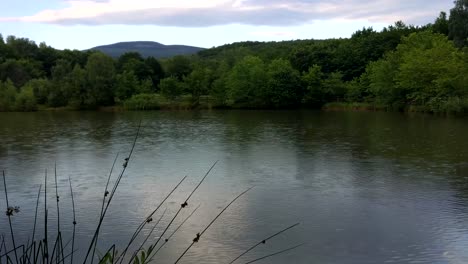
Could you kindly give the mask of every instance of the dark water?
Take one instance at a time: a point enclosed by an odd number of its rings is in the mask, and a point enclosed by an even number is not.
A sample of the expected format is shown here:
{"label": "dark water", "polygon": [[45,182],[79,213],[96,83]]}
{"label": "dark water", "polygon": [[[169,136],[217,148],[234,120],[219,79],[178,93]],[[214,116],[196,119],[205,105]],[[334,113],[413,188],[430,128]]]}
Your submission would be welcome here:
{"label": "dark water", "polygon": [[[155,219],[167,208],[161,226],[167,224],[187,194],[215,161],[219,162],[205,182],[191,199],[189,206],[176,221],[176,225],[200,203],[200,208],[163,249],[156,262],[172,264],[190,242],[231,199],[248,187],[256,186],[227,210],[210,228],[180,263],[227,263],[249,246],[279,230],[296,222],[300,225],[245,256],[240,263],[301,243],[307,243],[303,247],[258,263],[468,263],[468,119],[417,115],[413,116],[391,113],[342,113],[251,111],[208,112],[58,113],[0,113],[0,168],[6,171],[11,205],[21,206],[21,212],[12,218],[18,239],[25,243],[31,234],[37,191],[44,178],[44,169],[49,171],[48,188],[49,228],[52,232],[56,227],[56,216],[53,171],[56,162],[61,206],[61,226],[66,241],[70,236],[72,216],[68,177],[72,179],[76,201],[79,255],[84,250],[96,225],[107,175],[116,154],[121,151],[117,167],[119,172],[124,157],[129,150],[140,118],[143,125],[133,156],[104,223],[99,248],[104,252],[113,242],[120,246],[127,242],[136,227],[182,177],[189,174],[188,179],[160,210]],[[2,212],[0,216],[0,232],[9,235],[6,215]],[[4,191],[1,187],[0,206],[5,209]],[[39,214],[43,214],[44,203],[41,198]],[[152,242],[162,230],[157,228]]]}

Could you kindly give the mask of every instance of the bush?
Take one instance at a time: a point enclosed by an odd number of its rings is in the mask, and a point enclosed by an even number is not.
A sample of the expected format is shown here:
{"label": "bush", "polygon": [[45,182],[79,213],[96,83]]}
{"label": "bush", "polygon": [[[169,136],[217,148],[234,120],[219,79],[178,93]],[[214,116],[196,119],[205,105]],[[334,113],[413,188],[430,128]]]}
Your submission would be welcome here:
{"label": "bush", "polygon": [[25,111],[23,112],[37,111],[37,104],[36,99],[34,95],[32,87],[26,87],[26,86],[21,89],[21,92],[17,95],[15,103],[15,111]]}
{"label": "bush", "polygon": [[129,100],[124,101],[124,108],[128,110],[157,110],[161,108],[161,105],[163,101],[163,98],[158,94],[140,94],[132,96]]}
{"label": "bush", "polygon": [[13,111],[14,106],[16,98],[16,89],[11,81],[7,80],[9,81],[4,82],[0,82],[0,111]]}

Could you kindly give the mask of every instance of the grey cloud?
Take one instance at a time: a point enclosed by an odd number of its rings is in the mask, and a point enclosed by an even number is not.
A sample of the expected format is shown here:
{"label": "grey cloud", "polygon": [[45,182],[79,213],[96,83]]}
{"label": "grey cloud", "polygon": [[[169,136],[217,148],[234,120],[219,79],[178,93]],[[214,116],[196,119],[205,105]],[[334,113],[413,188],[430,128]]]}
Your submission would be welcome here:
{"label": "grey cloud", "polygon": [[[408,23],[421,24],[433,21],[440,11],[448,10],[452,5],[450,1],[406,0],[344,0],[340,1],[334,0],[329,1],[317,0],[293,0],[289,1],[273,0],[248,0],[243,2],[243,6],[258,7],[254,9],[245,9],[227,5],[211,8],[183,9],[160,9],[156,8],[143,10],[134,10],[122,12],[106,13],[92,18],[74,18],[57,20],[51,23],[62,24],[79,24],[92,25],[115,24],[172,26],[185,27],[201,27],[231,24],[240,24],[276,26],[300,25],[314,20],[339,18],[352,19],[368,19],[375,22],[382,22],[393,23],[389,19],[396,18],[401,19]],[[331,9],[321,11],[319,7],[324,4],[333,5]],[[102,2],[107,0],[92,0]]]}

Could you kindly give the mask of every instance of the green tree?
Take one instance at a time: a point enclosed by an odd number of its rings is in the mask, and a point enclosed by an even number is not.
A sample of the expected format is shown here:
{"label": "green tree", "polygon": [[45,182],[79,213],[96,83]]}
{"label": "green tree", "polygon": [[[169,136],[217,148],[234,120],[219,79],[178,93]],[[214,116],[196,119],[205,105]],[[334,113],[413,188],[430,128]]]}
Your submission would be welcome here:
{"label": "green tree", "polygon": [[127,63],[133,60],[142,62],[144,61],[143,58],[140,53],[136,52],[128,52],[124,53],[118,58],[117,63],[117,69],[119,72],[123,72],[125,70],[124,67]]}
{"label": "green tree", "polygon": [[268,104],[276,108],[291,107],[295,107],[299,105],[303,96],[303,92],[299,72],[292,67],[288,60],[282,59],[276,59],[269,64],[267,73],[268,77],[267,86],[265,90],[266,95],[265,96],[268,100]]}
{"label": "green tree", "polygon": [[58,52],[53,48],[47,45],[45,44],[47,43],[42,42],[39,46],[38,51],[37,49],[36,59],[41,62],[43,71],[44,71],[46,76],[50,77],[52,73],[52,67],[55,65],[58,58]]}
{"label": "green tree", "polygon": [[165,73],[162,66],[161,65],[158,60],[153,57],[149,57],[145,59],[145,63],[149,69],[150,71],[150,77],[155,91],[158,91],[158,87],[160,80],[164,78],[165,77]]}
{"label": "green tree", "polygon": [[51,79],[52,85],[47,98],[47,105],[54,107],[59,107],[66,106],[71,95],[73,90],[70,86],[71,80],[70,73],[72,69],[71,63],[63,59],[59,59],[56,64],[51,70]]}
{"label": "green tree", "polygon": [[3,36],[0,32],[0,63],[4,62],[4,61],[6,58],[6,52],[7,54],[6,50],[7,48],[4,41]]}
{"label": "green tree", "polygon": [[215,101],[216,105],[221,106],[225,106],[226,102],[228,98],[228,94],[226,85],[228,76],[230,69],[228,62],[223,60],[216,65],[213,76],[213,81],[210,88],[209,94]]}
{"label": "green tree", "polygon": [[89,56],[85,69],[87,74],[87,82],[89,86],[86,105],[90,107],[97,106],[106,106],[114,104],[114,93],[113,89],[114,87],[115,71],[114,62],[112,58],[102,53],[94,53]]}
{"label": "green tree", "polygon": [[165,78],[161,80],[159,85],[160,89],[162,95],[167,98],[173,100],[180,96],[183,92],[183,88],[182,84],[176,77],[172,76]]}
{"label": "green tree", "polygon": [[27,82],[32,79],[41,77],[44,75],[41,69],[41,65],[37,61],[33,61],[25,59],[16,60],[14,59],[7,59],[4,63],[0,64],[0,81],[5,81],[9,78],[17,88],[21,87]]}
{"label": "green tree", "polygon": [[184,78],[184,82],[186,86],[187,90],[192,96],[192,101],[195,105],[199,105],[200,96],[208,94],[209,89],[210,89],[212,73],[209,69],[199,66],[194,69],[191,73]]}
{"label": "green tree", "polygon": [[16,98],[16,89],[12,82],[9,79],[5,82],[0,81],[0,111],[13,111],[14,109]]}
{"label": "green tree", "polygon": [[88,91],[89,85],[88,87],[86,78],[87,74],[86,70],[82,68],[79,64],[76,64],[70,74],[70,82],[68,85],[71,91],[70,96],[68,103],[69,106],[75,109],[85,109],[94,106],[92,105],[88,105],[89,100],[88,97],[90,93]]}
{"label": "green tree", "polygon": [[139,94],[149,94],[154,93],[154,88],[153,83],[151,79],[152,78],[147,78],[147,79],[140,81],[136,91],[138,95]]}
{"label": "green tree", "polygon": [[398,73],[395,78],[397,87],[409,90],[408,98],[413,103],[423,105],[429,101],[431,97],[447,97],[456,95],[462,87],[456,87],[457,79],[460,74],[459,69],[463,68],[462,60],[460,59],[461,55],[454,46],[445,36],[438,34],[432,34],[427,32],[423,33],[410,35],[396,50],[401,54],[401,62]]}
{"label": "green tree", "polygon": [[125,72],[125,71],[129,72],[133,72],[133,74],[137,77],[138,81],[142,81],[147,79],[151,77],[151,69],[147,66],[143,60],[130,59],[126,61],[126,63],[121,66],[121,72]]}
{"label": "green tree", "polygon": [[459,47],[468,46],[468,0],[455,0],[455,6],[450,10],[449,25],[449,38],[453,40],[455,44]]}
{"label": "green tree", "polygon": [[116,78],[116,87],[115,96],[121,101],[123,101],[129,98],[136,93],[137,89],[138,89],[139,83],[138,79],[135,74],[131,71],[125,71],[122,73],[117,75]]}
{"label": "green tree", "polygon": [[36,111],[37,109],[37,104],[36,99],[33,92],[33,87],[31,87],[27,85],[26,85],[22,87],[20,91],[16,97],[15,104],[15,108],[14,106],[15,111],[20,111],[25,112]]}
{"label": "green tree", "polygon": [[17,38],[14,36],[8,36],[6,40],[6,44],[10,47],[11,54],[13,57],[11,58],[20,59],[32,59],[36,57],[38,49],[38,47],[35,43],[35,42],[30,40],[26,38]]}
{"label": "green tree", "polygon": [[178,55],[166,61],[166,72],[168,76],[173,76],[181,80],[186,76],[191,73],[193,69],[189,58],[185,56]]}
{"label": "green tree", "polygon": [[48,96],[52,88],[52,82],[47,79],[43,78],[41,79],[33,79],[26,83],[25,86],[27,87],[31,87],[33,94],[36,99],[37,104],[46,104]]}
{"label": "green tree", "polygon": [[317,65],[313,65],[313,66],[309,68],[307,72],[302,75],[302,80],[305,86],[305,94],[303,100],[307,105],[314,107],[321,107],[325,103],[325,99],[322,90],[322,84],[324,77],[321,67]]}
{"label": "green tree", "polygon": [[265,107],[268,102],[268,98],[266,98],[265,88],[268,81],[268,78],[264,63],[260,58],[252,56],[247,56],[236,64],[232,69],[227,78],[226,85],[228,92],[228,104],[237,107]]}
{"label": "green tree", "polygon": [[440,16],[435,20],[433,27],[432,25],[433,31],[435,33],[439,33],[448,36],[449,34],[449,22],[447,16],[448,15],[444,12],[442,12],[438,15]]}
{"label": "green tree", "polygon": [[326,101],[341,101],[343,100],[346,93],[346,88],[347,88],[344,82],[343,81],[343,74],[340,72],[334,72],[330,74],[323,80],[322,85],[323,86],[322,90],[326,98]]}
{"label": "green tree", "polygon": [[426,32],[414,33],[404,39],[395,52],[390,53],[383,59],[370,64],[368,68],[369,86],[370,90],[376,97],[378,101],[394,108],[401,109],[406,106],[420,106],[433,111],[437,111],[440,106],[440,102],[445,101],[449,98],[463,96],[466,90],[466,84],[463,84],[464,78],[461,69],[466,69],[466,65],[463,60],[463,54],[455,48],[452,42],[448,41],[446,36],[425,31]]}

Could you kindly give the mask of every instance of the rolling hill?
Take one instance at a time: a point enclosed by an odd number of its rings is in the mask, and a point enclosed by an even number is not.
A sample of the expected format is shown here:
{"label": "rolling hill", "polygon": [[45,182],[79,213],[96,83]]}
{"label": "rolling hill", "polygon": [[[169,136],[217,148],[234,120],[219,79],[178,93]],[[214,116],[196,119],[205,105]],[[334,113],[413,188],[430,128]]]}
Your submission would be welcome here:
{"label": "rolling hill", "polygon": [[121,42],[113,44],[107,45],[98,46],[90,49],[93,50],[98,50],[110,56],[114,57],[118,57],[124,53],[129,52],[139,52],[143,57],[147,57],[151,56],[157,58],[166,58],[178,55],[188,55],[197,53],[199,51],[204,50],[204,48],[182,45],[165,45],[157,42],[147,41],[134,41],[132,42]]}

